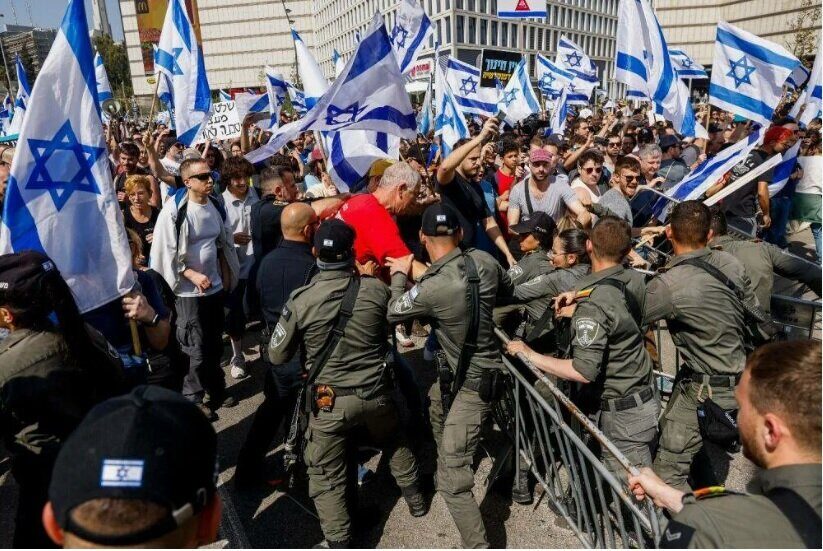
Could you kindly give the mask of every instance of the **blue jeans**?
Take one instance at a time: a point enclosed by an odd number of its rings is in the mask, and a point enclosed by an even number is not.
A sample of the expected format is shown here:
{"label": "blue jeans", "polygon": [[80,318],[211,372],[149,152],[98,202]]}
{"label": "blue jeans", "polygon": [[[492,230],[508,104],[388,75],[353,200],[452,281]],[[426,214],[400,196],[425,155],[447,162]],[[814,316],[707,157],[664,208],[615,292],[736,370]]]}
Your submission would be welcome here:
{"label": "blue jeans", "polygon": [[770,208],[771,225],[764,234],[764,239],[768,242],[773,244],[781,248],[785,248],[789,245],[786,239],[786,230],[792,207],[792,199],[787,197],[775,197],[771,199]]}
{"label": "blue jeans", "polygon": [[821,223],[811,223],[811,229],[815,244],[815,250],[817,255],[818,263],[821,259]]}

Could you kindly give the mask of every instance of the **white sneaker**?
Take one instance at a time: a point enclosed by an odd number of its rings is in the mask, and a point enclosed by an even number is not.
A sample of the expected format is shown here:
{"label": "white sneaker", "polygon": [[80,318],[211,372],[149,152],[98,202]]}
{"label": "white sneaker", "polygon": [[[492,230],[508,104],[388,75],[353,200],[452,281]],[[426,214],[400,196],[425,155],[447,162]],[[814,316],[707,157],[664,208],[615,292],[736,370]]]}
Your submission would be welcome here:
{"label": "white sneaker", "polygon": [[416,344],[410,337],[406,335],[402,328],[398,326],[395,333],[397,341],[401,346],[406,347],[412,347]]}
{"label": "white sneaker", "polygon": [[241,355],[233,357],[230,363],[231,368],[230,372],[232,378],[239,380],[249,376],[245,370],[245,358]]}

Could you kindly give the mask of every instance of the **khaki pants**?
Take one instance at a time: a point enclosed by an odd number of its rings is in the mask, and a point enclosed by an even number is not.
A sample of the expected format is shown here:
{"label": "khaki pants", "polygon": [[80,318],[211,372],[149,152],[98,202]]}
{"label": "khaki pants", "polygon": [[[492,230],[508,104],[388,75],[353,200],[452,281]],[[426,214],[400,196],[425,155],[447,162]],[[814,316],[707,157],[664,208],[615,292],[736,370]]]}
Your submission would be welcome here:
{"label": "khaki pants", "polygon": [[[698,395],[704,398],[709,396],[709,386],[689,381],[680,381],[674,390],[660,424],[660,436],[658,453],[654,463],[654,471],[668,484],[682,491],[689,491],[688,480],[693,460],[703,447],[703,441],[699,429],[697,417]],[[729,387],[711,387],[711,399],[724,409],[734,409],[738,407],[734,395],[734,389]],[[712,457],[713,462],[723,462],[722,458]],[[723,465],[712,465],[719,468],[714,470],[723,471]],[[726,463],[728,463],[728,455],[724,453]]]}
{"label": "khaki pants", "polygon": [[[658,418],[660,411],[660,405],[655,397],[648,402],[636,407],[621,411],[600,411],[599,416],[599,427],[603,433],[628,460],[634,467],[652,467],[652,454],[658,435]],[[619,480],[626,483],[628,474],[622,465],[608,451],[602,450],[602,457],[603,463],[615,476]]]}
{"label": "khaki pants", "polygon": [[351,537],[351,521],[346,502],[346,440],[353,429],[365,429],[370,441],[390,456],[390,471],[401,489],[418,484],[418,473],[416,460],[399,432],[397,408],[391,396],[387,394],[368,401],[357,396],[337,397],[332,412],[319,411],[316,416],[311,414],[306,437],[305,461],[309,478],[309,495],[314,500],[325,539],[336,542],[348,542]]}
{"label": "khaki pants", "polygon": [[437,490],[443,498],[460,534],[463,548],[488,548],[489,544],[479,507],[473,495],[474,475],[472,468],[473,458],[479,444],[481,428],[490,410],[490,404],[481,400],[477,392],[463,388],[458,393],[444,422],[439,383],[435,382],[430,392],[430,418],[437,449]]}

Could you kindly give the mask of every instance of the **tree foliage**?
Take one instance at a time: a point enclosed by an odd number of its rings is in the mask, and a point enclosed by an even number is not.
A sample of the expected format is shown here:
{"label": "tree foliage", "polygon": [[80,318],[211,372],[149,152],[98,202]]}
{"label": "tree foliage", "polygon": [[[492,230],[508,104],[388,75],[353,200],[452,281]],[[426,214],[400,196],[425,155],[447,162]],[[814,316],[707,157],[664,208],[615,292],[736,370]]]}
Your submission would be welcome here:
{"label": "tree foliage", "polygon": [[790,34],[786,39],[786,44],[790,51],[808,67],[812,66],[814,57],[817,53],[819,40],[818,35],[821,19],[821,5],[819,0],[800,0],[796,13],[789,23]]}
{"label": "tree foliage", "polygon": [[133,93],[129,64],[126,48],[124,43],[116,43],[109,35],[99,35],[93,38],[95,49],[101,54],[109,79],[115,97],[121,97],[122,93],[127,97],[131,97]]}

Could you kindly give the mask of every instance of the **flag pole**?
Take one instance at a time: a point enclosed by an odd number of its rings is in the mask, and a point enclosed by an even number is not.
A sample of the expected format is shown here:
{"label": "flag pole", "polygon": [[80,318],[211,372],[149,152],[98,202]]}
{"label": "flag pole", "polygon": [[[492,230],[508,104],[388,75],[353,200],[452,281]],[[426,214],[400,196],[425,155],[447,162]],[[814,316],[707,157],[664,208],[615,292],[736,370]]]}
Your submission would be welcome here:
{"label": "flag pole", "polygon": [[[157,102],[158,97],[157,97],[161,75],[156,71],[155,74],[156,81],[155,83],[152,101],[150,110],[149,114],[148,127],[150,133],[153,129],[153,120]],[[136,331],[136,327],[133,333],[133,335]]]}
{"label": "flag pole", "polygon": [[[706,130],[708,134],[710,124],[711,110],[711,105],[712,104],[708,103],[706,118]],[[705,138],[703,144],[702,153],[706,153],[708,142],[708,138]]]}

